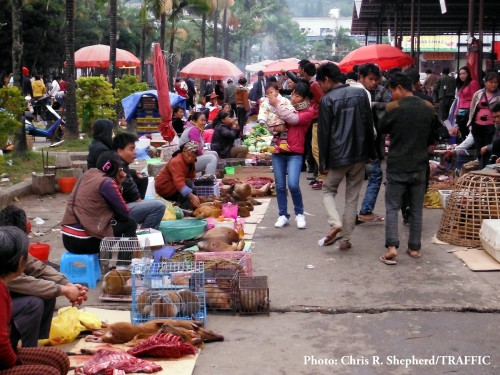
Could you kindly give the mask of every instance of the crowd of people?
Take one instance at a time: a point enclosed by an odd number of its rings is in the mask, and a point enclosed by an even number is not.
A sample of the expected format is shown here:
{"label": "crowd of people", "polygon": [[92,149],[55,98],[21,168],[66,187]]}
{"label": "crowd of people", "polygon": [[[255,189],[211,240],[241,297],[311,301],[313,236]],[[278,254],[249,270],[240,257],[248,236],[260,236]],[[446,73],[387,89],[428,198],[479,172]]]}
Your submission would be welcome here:
{"label": "crowd of people", "polygon": [[[244,79],[210,82],[203,89],[207,106],[195,106],[197,91],[193,78],[176,79],[175,89],[179,95],[186,97],[189,114],[186,120],[184,108],[174,106],[172,124],[179,137],[179,148],[155,178],[155,190],[163,199],[144,199],[150,179],[140,171],[130,168],[136,156],[137,136],[126,132],[115,134],[113,121],[102,119],[95,121],[87,161],[88,169],[79,180],[68,200],[61,226],[63,244],[67,251],[79,254],[97,254],[104,237],[135,237],[137,228],[158,228],[166,210],[164,199],[175,202],[184,210],[191,210],[201,205],[193,180],[197,174],[215,175],[218,159],[245,158],[249,149],[241,144],[252,101],[258,123],[266,125],[272,135],[271,147],[278,208],[278,217],[274,226],[280,228],[290,225],[288,197],[292,200],[296,226],[301,230],[307,228],[300,182],[301,172],[305,169],[313,175],[309,179],[313,189],[321,191],[329,228],[318,242],[319,247],[337,244],[340,250],[347,251],[352,247],[351,240],[357,224],[385,221],[385,252],[378,258],[386,265],[396,265],[399,248],[398,217],[400,210],[409,228],[406,251],[411,258],[421,257],[421,242],[423,202],[428,182],[429,157],[428,146],[433,143],[442,121],[451,117],[457,125],[450,132],[476,151],[482,168],[489,163],[500,163],[500,104],[499,75],[494,72],[485,73],[484,82],[473,81],[469,68],[461,68],[455,80],[445,68],[439,78],[430,71],[424,85],[420,84],[418,71],[394,69],[385,78],[376,64],[367,63],[344,75],[334,63],[318,65],[302,59],[298,65],[298,74],[283,70],[279,76],[266,77],[260,71],[251,90]],[[33,373],[65,373],[68,363],[65,355],[51,349],[35,349],[38,339],[47,338],[56,296],[65,296],[71,304],[78,305],[86,301],[87,287],[69,282],[61,273],[27,254],[29,226],[24,211],[14,206],[9,206],[0,212],[0,307],[8,314],[0,314],[0,340],[2,344],[0,371],[19,366],[32,366]],[[32,82],[25,70],[23,86],[33,98],[44,94],[46,88],[39,76]],[[374,211],[383,178],[381,161],[386,158],[385,216]],[[339,185],[346,180],[344,212],[340,215],[336,202]],[[57,76],[48,92],[52,95],[62,90],[62,81]],[[358,212],[359,193],[366,177],[368,182],[362,204]],[[439,105],[438,116],[432,103]],[[14,323],[8,331],[10,316]],[[4,84],[9,84],[9,79],[4,77]]]}

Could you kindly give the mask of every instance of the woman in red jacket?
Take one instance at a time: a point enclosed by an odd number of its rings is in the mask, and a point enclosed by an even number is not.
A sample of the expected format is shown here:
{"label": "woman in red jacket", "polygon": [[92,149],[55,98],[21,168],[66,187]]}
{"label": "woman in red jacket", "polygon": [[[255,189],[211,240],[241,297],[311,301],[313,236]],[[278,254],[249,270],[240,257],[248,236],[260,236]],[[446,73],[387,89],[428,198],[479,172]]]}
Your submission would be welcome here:
{"label": "woman in red jacket", "polygon": [[0,227],[0,375],[31,375],[35,374],[56,375],[67,374],[69,367],[69,360],[66,354],[60,350],[52,348],[16,348],[11,345],[9,335],[12,310],[12,301],[6,284],[21,274],[27,261],[29,242],[27,235],[19,228],[11,226]]}
{"label": "woman in red jacket", "polygon": [[162,169],[155,179],[155,192],[168,201],[178,202],[180,207],[185,209],[189,209],[198,207],[200,203],[199,198],[194,194],[192,181],[195,177],[195,165],[199,144],[193,140],[185,143],[175,152],[170,160]]}
{"label": "woman in red jacket", "polygon": [[458,125],[462,139],[465,139],[469,132],[467,125],[472,98],[475,92],[476,92],[481,88],[478,82],[472,79],[470,71],[467,66],[462,66],[459,71],[459,74],[456,80],[457,84],[458,102],[455,113],[456,123]]}
{"label": "woman in red jacket", "polygon": [[305,135],[313,120],[317,115],[316,111],[310,106],[310,100],[312,96],[310,89],[309,84],[304,82],[298,82],[291,94],[290,100],[295,110],[290,110],[289,107],[280,104],[279,100],[276,96],[267,95],[270,104],[276,109],[276,113],[281,119],[285,121],[286,127],[285,132],[278,133],[273,140],[276,144],[275,151],[272,156],[272,161],[275,180],[279,213],[279,217],[274,226],[280,228],[288,225],[290,216],[287,209],[287,174],[288,176],[288,187],[293,202],[296,224],[299,229],[304,229],[306,226],[302,196],[299,184],[304,148]]}

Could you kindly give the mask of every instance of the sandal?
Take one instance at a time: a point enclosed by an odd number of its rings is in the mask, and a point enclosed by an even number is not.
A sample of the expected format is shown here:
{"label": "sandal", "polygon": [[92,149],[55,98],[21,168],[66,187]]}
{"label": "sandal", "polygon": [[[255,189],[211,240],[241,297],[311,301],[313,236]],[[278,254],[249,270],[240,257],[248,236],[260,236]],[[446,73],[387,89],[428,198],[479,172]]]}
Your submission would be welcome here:
{"label": "sandal", "polygon": [[342,227],[334,227],[325,237],[321,238],[318,242],[318,246],[322,247],[323,246],[328,246],[332,245],[336,242],[342,237],[336,235],[342,231]]}
{"label": "sandal", "polygon": [[373,213],[370,215],[358,215],[357,221],[358,220],[363,223],[370,222],[380,222],[384,221],[385,218],[381,215]]}
{"label": "sandal", "polygon": [[409,256],[413,258],[419,258],[421,257],[421,253],[420,250],[415,250],[408,248],[406,251]]}
{"label": "sandal", "polygon": [[384,256],[380,256],[379,259],[382,262],[387,265],[395,265],[397,264],[396,259],[397,256],[390,257],[386,257],[384,254]]}

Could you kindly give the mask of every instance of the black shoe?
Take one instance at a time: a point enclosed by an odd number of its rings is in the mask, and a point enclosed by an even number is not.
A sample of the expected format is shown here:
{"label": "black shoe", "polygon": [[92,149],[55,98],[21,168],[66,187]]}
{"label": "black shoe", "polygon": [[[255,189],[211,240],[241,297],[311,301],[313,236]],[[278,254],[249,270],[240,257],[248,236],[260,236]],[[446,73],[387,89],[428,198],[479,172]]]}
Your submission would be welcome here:
{"label": "black shoe", "polygon": [[306,178],[308,181],[312,181],[316,180],[316,177],[312,176],[310,176]]}
{"label": "black shoe", "polygon": [[318,182],[315,177],[314,179],[310,180],[309,185],[311,186],[317,183]]}

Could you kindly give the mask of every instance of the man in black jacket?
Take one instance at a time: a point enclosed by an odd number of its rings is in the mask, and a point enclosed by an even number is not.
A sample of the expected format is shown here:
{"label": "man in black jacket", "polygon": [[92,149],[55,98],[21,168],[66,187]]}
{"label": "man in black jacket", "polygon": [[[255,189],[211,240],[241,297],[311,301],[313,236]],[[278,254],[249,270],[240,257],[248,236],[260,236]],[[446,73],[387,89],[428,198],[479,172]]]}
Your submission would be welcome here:
{"label": "man in black jacket", "polygon": [[123,169],[127,176],[122,184],[122,195],[130,210],[130,217],[134,219],[143,228],[152,228],[157,229],[160,224],[165,212],[166,207],[163,201],[159,199],[153,199],[143,200],[148,183],[148,178],[144,176],[139,172],[129,168],[129,165],[134,162],[136,154],[136,150],[135,142],[138,140],[136,136],[130,133],[122,133],[115,136],[113,140],[113,148],[119,155],[123,163]]}
{"label": "man in black jacket", "polygon": [[[365,171],[365,163],[370,159],[376,158],[374,143],[375,136],[373,125],[372,113],[368,97],[364,89],[347,85],[341,83],[343,76],[338,67],[332,63],[321,65],[317,71],[316,78],[325,93],[320,102],[318,122],[318,141],[320,158],[319,172],[326,175],[323,184],[323,202],[325,206],[329,223],[332,228],[328,234],[317,242],[319,246],[330,245],[340,240],[339,245],[340,250],[347,250],[351,247],[350,238],[355,226],[357,206],[360,190],[363,183]],[[342,221],[337,210],[335,199],[338,188],[345,176],[346,186],[345,208]]]}
{"label": "man in black jacket", "polygon": [[407,252],[412,258],[420,258],[423,202],[425,193],[426,177],[428,165],[428,155],[427,150],[434,114],[434,109],[432,104],[413,95],[411,81],[406,74],[397,73],[390,76],[388,85],[393,101],[386,106],[386,113],[379,124],[379,128],[382,133],[390,135],[390,143],[386,171],[387,179],[385,196],[386,212],[386,238],[385,242],[386,252],[380,259],[383,263],[390,265],[396,264],[397,250],[399,246],[398,223],[398,212],[401,207],[403,195],[408,191],[410,212],[408,247]]}

